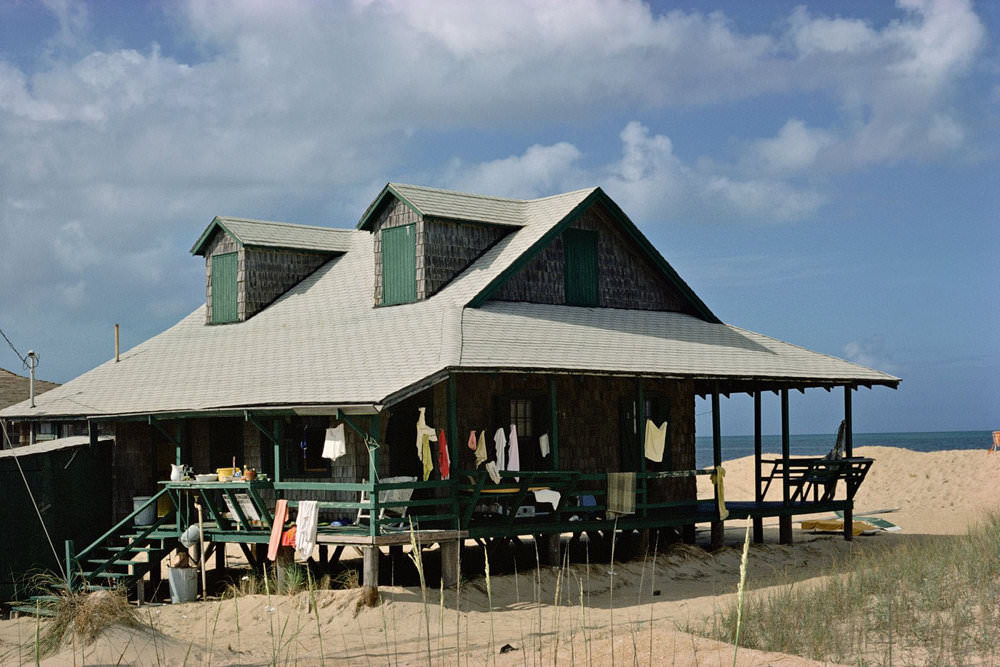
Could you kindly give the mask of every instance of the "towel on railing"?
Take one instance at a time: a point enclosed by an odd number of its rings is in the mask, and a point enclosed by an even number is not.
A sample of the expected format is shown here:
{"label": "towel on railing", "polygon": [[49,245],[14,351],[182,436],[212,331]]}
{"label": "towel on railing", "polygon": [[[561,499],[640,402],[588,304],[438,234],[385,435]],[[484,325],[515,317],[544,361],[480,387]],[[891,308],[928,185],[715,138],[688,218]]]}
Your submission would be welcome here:
{"label": "towel on railing", "polygon": [[418,458],[422,464],[423,476],[424,481],[428,480],[433,469],[433,454],[429,443],[437,441],[437,435],[434,429],[426,424],[425,418],[426,407],[420,407],[416,427],[416,445]]}
{"label": "towel on railing", "polygon": [[486,463],[485,469],[494,484],[499,484],[501,479],[499,473],[496,463],[492,461]]}
{"label": "towel on railing", "polygon": [[718,506],[719,520],[725,520],[728,516],[728,511],[725,505],[724,488],[724,483],[725,471],[721,465],[716,467],[711,474],[711,482],[715,485],[717,502]]}
{"label": "towel on railing", "polygon": [[318,502],[313,500],[303,500],[298,502],[298,512],[296,520],[296,527],[295,546],[296,552],[300,559],[305,560],[310,557],[316,544],[318,521]]}
{"label": "towel on railing", "polygon": [[645,428],[645,457],[650,460],[656,462],[662,462],[668,426],[668,422],[664,421],[662,425],[658,426],[651,420],[647,418]]}
{"label": "towel on railing", "polygon": [[618,472],[616,473],[608,473],[607,509],[609,514],[614,514],[618,515],[631,514],[635,513],[635,472]]}
{"label": "towel on railing", "polygon": [[281,541],[283,527],[288,515],[287,499],[278,499],[273,517],[272,529],[270,537],[267,558],[272,561],[276,560],[278,551]]}
{"label": "towel on railing", "polygon": [[544,458],[548,456],[550,452],[550,447],[549,436],[547,433],[539,436],[539,446],[541,457]]}

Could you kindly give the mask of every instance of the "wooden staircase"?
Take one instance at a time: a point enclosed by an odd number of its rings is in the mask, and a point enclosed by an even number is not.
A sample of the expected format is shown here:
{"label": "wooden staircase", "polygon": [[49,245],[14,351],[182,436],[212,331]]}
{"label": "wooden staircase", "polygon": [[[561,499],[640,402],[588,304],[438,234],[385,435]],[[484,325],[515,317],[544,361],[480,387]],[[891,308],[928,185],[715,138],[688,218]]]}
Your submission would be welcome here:
{"label": "wooden staircase", "polygon": [[[176,504],[173,511],[147,525],[134,525],[135,518],[151,506],[155,507],[159,497],[169,492],[165,489],[155,495],[83,550],[76,552],[72,541],[67,540],[65,547],[66,580],[56,588],[73,592],[115,589],[124,589],[132,598],[137,582],[150,573],[152,581],[159,581],[161,562],[172,549],[181,531],[176,522]],[[12,610],[22,613],[49,616],[53,614],[51,607],[60,600],[59,590],[32,596],[24,603],[12,606]]]}

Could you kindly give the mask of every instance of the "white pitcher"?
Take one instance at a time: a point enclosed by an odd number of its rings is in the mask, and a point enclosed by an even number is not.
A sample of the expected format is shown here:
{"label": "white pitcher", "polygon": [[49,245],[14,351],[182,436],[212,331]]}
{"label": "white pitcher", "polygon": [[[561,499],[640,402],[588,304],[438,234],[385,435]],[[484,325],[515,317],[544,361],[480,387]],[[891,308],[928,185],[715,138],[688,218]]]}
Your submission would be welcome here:
{"label": "white pitcher", "polygon": [[187,466],[180,464],[170,464],[171,466],[170,481],[182,481],[186,474]]}

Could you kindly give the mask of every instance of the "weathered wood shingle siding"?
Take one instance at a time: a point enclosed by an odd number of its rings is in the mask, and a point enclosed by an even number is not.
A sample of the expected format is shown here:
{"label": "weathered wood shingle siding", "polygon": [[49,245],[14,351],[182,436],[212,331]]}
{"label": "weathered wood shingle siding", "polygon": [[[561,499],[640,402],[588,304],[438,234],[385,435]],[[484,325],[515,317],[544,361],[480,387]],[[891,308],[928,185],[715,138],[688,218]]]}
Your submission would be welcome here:
{"label": "weathered wood shingle siding", "polygon": [[[694,314],[678,290],[666,280],[650,261],[618,227],[601,207],[595,205],[572,223],[571,228],[598,231],[598,307],[683,312]],[[508,301],[523,301],[558,305],[566,303],[564,276],[565,266],[564,245],[561,236],[555,239],[497,291],[493,300]]]}
{"label": "weathered wood shingle siding", "polygon": [[232,236],[218,230],[206,245],[206,323],[213,323],[212,267],[214,255],[237,252],[237,321],[244,321],[259,312],[281,295],[326,262],[330,257],[324,254],[282,249],[242,247]]}
{"label": "weathered wood shingle siding", "polygon": [[475,223],[463,223],[431,218],[427,218],[424,223],[423,266],[424,293],[428,298],[443,287],[490,247],[511,230],[505,227]]}
{"label": "weathered wood shingle siding", "polygon": [[240,320],[248,319],[271,303],[278,297],[314,271],[330,258],[326,255],[289,250],[246,248],[240,290],[242,297],[240,304]]}

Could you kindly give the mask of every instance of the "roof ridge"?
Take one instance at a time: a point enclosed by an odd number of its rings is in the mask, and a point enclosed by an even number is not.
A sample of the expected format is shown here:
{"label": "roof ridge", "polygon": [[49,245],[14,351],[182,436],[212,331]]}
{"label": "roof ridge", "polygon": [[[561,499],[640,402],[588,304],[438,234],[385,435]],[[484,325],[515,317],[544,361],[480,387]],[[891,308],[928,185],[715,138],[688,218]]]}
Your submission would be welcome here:
{"label": "roof ridge", "polygon": [[286,227],[294,227],[327,231],[353,232],[357,230],[351,228],[337,227],[331,227],[319,225],[311,225],[281,221],[268,220],[219,215],[215,217],[220,220],[269,225],[278,225]]}
{"label": "roof ridge", "polygon": [[580,188],[574,190],[545,196],[527,200],[521,200],[525,203],[532,203],[541,202],[550,199],[572,195],[581,193],[582,192],[591,192],[599,189],[599,186],[592,186],[588,187]]}
{"label": "roof ridge", "polygon": [[467,192],[463,191],[410,184],[391,182],[388,185],[394,188],[411,188],[427,192],[432,192],[453,195],[458,195],[471,198],[490,200],[508,203],[523,204],[532,200],[526,200]]}

